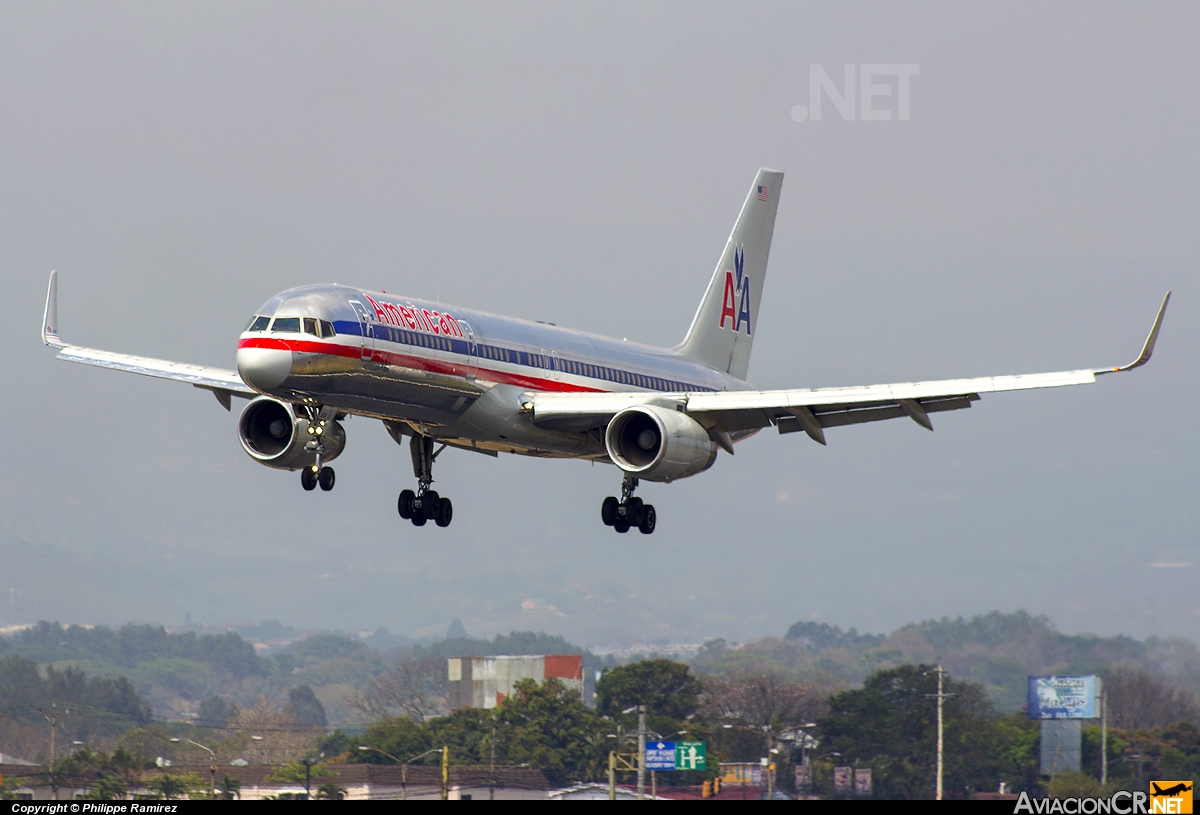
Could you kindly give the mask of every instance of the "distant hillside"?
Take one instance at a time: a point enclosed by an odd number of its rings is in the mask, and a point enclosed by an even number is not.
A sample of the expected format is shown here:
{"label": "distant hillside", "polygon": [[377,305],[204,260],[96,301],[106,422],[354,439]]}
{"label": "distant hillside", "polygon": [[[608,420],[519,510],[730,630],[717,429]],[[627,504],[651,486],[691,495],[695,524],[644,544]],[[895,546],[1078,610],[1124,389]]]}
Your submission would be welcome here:
{"label": "distant hillside", "polygon": [[401,656],[435,657],[561,653],[582,654],[589,672],[602,666],[601,659],[558,636],[531,632],[512,632],[490,640],[463,637],[419,644],[381,629],[357,638],[329,632],[300,632],[274,621],[238,627],[266,649],[265,639],[275,644],[261,656],[253,643],[234,633],[169,632],[162,626],[130,624],[117,629],[43,622],[0,639],[0,658],[17,657],[45,666],[85,671],[89,677],[127,678],[160,718],[195,721],[205,704],[215,711],[229,702],[245,707],[261,697],[282,702],[293,687],[309,685],[335,725],[354,726],[354,714],[346,702]]}
{"label": "distant hillside", "polygon": [[1150,638],[1140,641],[1126,636],[1106,637],[1061,634],[1048,619],[1020,611],[1009,614],[997,612],[970,618],[932,620],[905,625],[888,635],[864,635],[823,624],[799,621],[781,638],[764,638],[736,647],[717,639],[704,644],[692,664],[700,672],[723,673],[751,667],[773,669],[797,677],[858,684],[872,671],[908,663],[941,663],[956,677],[984,683],[1000,710],[1016,710],[1025,704],[1027,675],[1043,674],[1102,674],[1118,667],[1140,668],[1200,695],[1200,650],[1191,640]]}

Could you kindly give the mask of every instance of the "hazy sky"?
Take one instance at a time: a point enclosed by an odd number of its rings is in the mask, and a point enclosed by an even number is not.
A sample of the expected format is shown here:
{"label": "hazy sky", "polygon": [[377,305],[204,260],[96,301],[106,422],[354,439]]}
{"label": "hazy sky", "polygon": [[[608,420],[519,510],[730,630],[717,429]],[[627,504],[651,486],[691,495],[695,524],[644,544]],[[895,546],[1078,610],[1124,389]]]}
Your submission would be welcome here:
{"label": "hazy sky", "polygon": [[[0,491],[0,619],[122,623],[280,619],[293,625],[437,632],[459,616],[472,634],[537,627],[590,644],[779,634],[800,618],[880,632],[914,619],[1027,608],[1071,631],[1198,636],[1200,446],[1196,422],[1200,223],[1200,58],[1196,4],[300,3],[5,3],[0,6],[0,267],[8,406]],[[448,452],[437,461],[437,488],[456,502],[453,527],[416,529],[396,516],[395,495],[413,482],[408,456],[375,421],[352,419],[334,493],[303,493],[298,476],[257,466],[237,445],[234,421],[207,392],[56,361],[37,339],[48,270],[58,268],[63,339],[112,350],[232,367],[235,338],[253,310],[279,289],[323,280],[379,288],[667,345],[682,338],[755,171],[762,165],[786,172],[750,374],[761,387],[844,385],[1118,365],[1135,356],[1165,290],[1176,292],[1151,366],[1070,390],[988,396],[968,411],[935,415],[932,435],[908,420],[829,430],[829,447],[765,431],[699,477],[639,491],[660,513],[656,534],[619,536],[599,523],[599,502],[620,485],[616,468]],[[826,98],[822,120],[794,121],[792,107],[808,103],[811,64],[841,83],[844,65],[912,64],[909,121],[846,121]],[[875,109],[898,111],[896,79],[884,77]]]}

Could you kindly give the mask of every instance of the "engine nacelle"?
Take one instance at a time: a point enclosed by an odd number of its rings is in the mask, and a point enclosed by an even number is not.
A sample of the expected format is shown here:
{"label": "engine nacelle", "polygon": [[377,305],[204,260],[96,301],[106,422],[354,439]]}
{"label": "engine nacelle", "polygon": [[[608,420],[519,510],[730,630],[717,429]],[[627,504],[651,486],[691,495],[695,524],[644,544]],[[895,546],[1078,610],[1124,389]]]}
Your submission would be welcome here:
{"label": "engine nacelle", "polygon": [[709,468],[715,460],[718,446],[700,424],[682,412],[651,405],[640,405],[627,408],[614,416],[607,428],[605,442],[609,457],[623,470],[644,480],[667,482],[695,475]]}
{"label": "engine nacelle", "polygon": [[[297,416],[291,405],[266,397],[260,397],[250,402],[242,412],[238,424],[239,440],[248,454],[258,462],[270,467],[289,470],[295,470],[314,464],[314,451],[304,449],[309,441],[316,437],[308,433],[309,423],[307,418]],[[344,449],[346,438],[344,428],[336,421],[327,421],[319,438],[324,448],[323,463],[335,459]]]}

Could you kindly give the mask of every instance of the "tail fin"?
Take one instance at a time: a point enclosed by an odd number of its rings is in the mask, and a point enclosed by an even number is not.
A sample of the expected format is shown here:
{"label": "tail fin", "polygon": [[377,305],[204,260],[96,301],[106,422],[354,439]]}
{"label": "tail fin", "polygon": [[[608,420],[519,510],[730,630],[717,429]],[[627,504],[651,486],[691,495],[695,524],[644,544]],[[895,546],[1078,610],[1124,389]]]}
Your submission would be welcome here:
{"label": "tail fin", "polygon": [[783,172],[760,169],[749,192],[707,289],[683,343],[676,347],[677,352],[741,379],[746,377],[768,258],[783,177]]}

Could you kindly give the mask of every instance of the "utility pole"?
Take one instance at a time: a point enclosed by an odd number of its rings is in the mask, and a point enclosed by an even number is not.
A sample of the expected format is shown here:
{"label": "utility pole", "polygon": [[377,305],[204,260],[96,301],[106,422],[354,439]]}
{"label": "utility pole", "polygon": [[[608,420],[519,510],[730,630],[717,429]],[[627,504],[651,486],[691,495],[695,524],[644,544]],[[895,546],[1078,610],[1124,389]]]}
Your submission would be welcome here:
{"label": "utility pole", "polygon": [[637,788],[637,796],[638,800],[644,800],[645,778],[645,761],[646,727],[645,705],[638,705],[638,754],[637,759],[638,763]]}
{"label": "utility pole", "polygon": [[442,773],[441,784],[442,800],[448,800],[449,786],[448,770],[449,766],[449,759],[448,746],[443,746],[442,751],[442,756],[441,767]]}
{"label": "utility pole", "polygon": [[609,754],[608,773],[608,800],[615,800],[615,783],[616,761],[616,752],[611,750]]}
{"label": "utility pole", "polygon": [[1103,679],[1099,679],[1101,686],[1101,692],[1100,696],[1101,706],[1101,725],[1102,729],[1101,758],[1101,776],[1100,780],[1102,785],[1107,783],[1107,699],[1106,690],[1103,684]]}
{"label": "utility pole", "polygon": [[945,699],[953,697],[958,694],[943,694],[943,676],[945,672],[940,663],[934,670],[925,673],[935,673],[937,677],[937,694],[926,694],[927,697],[934,697],[937,701],[937,750],[936,773],[936,789],[935,800],[943,800],[943,749],[944,745],[943,738],[943,705]]}
{"label": "utility pole", "polygon": [[773,800],[773,778],[771,754],[773,740],[769,723],[763,727],[766,740],[766,754],[765,765],[763,771],[766,775],[766,783],[767,791],[766,800]]}
{"label": "utility pole", "polygon": [[[51,786],[52,800],[58,801],[58,788],[54,772],[56,760],[56,734],[58,714],[56,701],[51,703],[51,715],[47,716],[39,707],[38,711],[49,722],[51,727],[50,736],[50,767],[49,778]],[[65,710],[64,715],[69,714],[69,710]]]}
{"label": "utility pole", "polygon": [[496,726],[495,707],[492,712],[490,748],[490,773],[489,800],[494,800],[495,782],[496,784],[495,773],[495,750]]}

